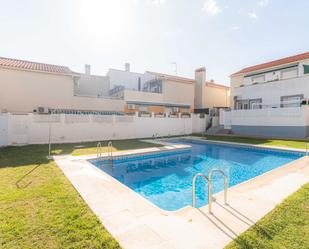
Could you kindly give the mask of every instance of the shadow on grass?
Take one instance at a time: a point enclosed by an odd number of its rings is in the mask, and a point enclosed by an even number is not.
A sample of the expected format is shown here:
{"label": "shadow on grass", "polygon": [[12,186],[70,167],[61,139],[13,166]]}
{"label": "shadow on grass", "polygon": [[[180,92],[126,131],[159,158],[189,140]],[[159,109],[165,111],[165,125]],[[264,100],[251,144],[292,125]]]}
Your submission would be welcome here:
{"label": "shadow on grass", "polygon": [[11,167],[21,166],[34,165],[41,165],[46,164],[50,161],[46,157],[48,150],[48,146],[46,145],[28,145],[26,146],[11,146],[3,148],[0,149],[0,168]]}
{"label": "shadow on grass", "polygon": [[[0,148],[0,168],[11,167],[23,166],[30,165],[35,165],[39,164],[41,165],[49,163],[51,161],[46,157],[48,154],[48,147],[47,143],[42,145],[11,146]],[[82,142],[78,143],[56,144],[52,144],[51,149],[51,155],[75,154],[79,155],[92,154],[96,154],[97,142]],[[153,147],[162,147],[162,145],[156,144],[149,142],[140,141],[135,139],[130,139],[128,140],[113,140],[112,142],[115,150],[126,150],[146,148]],[[101,142],[103,148],[108,145],[108,141],[103,141],[105,142]]]}
{"label": "shadow on grass", "polygon": [[[94,142],[90,142],[62,144],[53,144],[52,147],[52,153],[57,155],[62,154],[87,154],[91,153],[95,155],[98,142],[100,142],[102,147],[106,147],[107,149],[108,143],[110,141],[96,141]],[[129,150],[140,149],[144,148],[157,147],[162,147],[162,145],[157,144],[149,142],[146,142],[134,139],[131,139],[127,140],[111,140],[113,145],[114,151]]]}
{"label": "shadow on grass", "polygon": [[15,184],[18,189],[24,189],[28,187],[32,182],[33,181],[31,181],[27,183],[22,186],[22,182],[25,178],[36,170],[40,165],[41,164],[38,164],[29,171],[27,173],[17,180]]}

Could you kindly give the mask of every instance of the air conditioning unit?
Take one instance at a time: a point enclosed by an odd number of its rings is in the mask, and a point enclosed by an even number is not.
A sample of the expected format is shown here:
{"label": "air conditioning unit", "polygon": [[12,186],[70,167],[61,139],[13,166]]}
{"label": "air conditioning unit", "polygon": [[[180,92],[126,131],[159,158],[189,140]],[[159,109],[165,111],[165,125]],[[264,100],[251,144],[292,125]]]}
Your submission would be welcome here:
{"label": "air conditioning unit", "polygon": [[48,114],[49,112],[49,108],[47,107],[37,107],[34,111],[35,113],[42,114]]}

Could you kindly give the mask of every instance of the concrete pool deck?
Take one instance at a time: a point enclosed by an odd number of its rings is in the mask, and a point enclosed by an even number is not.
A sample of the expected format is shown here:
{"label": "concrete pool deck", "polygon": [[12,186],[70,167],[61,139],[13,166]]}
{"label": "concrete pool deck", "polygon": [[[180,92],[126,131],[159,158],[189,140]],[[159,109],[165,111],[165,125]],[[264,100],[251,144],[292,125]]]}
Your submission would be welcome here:
{"label": "concrete pool deck", "polygon": [[[97,216],[105,227],[124,249],[159,249],[164,248],[189,249],[222,248],[265,215],[285,198],[309,181],[309,157],[303,157],[299,159],[242,183],[228,189],[228,205],[223,205],[223,193],[221,192],[215,195],[217,201],[213,203],[213,214],[208,213],[207,206],[197,209],[190,207],[186,207],[178,211],[173,212],[161,210],[138,194],[91,164],[87,159],[95,157],[84,156],[80,157],[66,156],[53,157],[58,165],[85,201]],[[117,155],[124,155],[189,148],[185,146],[167,144],[162,148],[151,148],[122,152],[117,152]],[[262,230],[264,228],[256,227]]]}

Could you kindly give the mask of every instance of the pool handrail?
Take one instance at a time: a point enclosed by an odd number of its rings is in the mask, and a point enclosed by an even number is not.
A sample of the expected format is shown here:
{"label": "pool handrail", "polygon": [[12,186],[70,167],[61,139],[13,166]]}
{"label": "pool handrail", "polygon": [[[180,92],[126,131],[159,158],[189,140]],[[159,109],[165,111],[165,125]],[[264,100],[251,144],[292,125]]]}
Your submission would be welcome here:
{"label": "pool handrail", "polygon": [[192,182],[192,207],[196,208],[196,198],[195,187],[196,179],[200,176],[207,181],[208,185],[208,203],[209,201],[208,209],[209,213],[212,213],[212,204],[210,199],[211,197],[210,192],[211,186],[211,182],[208,177],[201,173],[198,173],[193,177]]}
{"label": "pool handrail", "polygon": [[111,162],[113,159],[113,148],[112,141],[109,141],[108,144],[108,157]]}
{"label": "pool handrail", "polygon": [[306,143],[306,156],[308,156],[309,150],[308,152],[309,147],[309,143]]}
{"label": "pool handrail", "polygon": [[102,153],[102,146],[101,142],[98,142],[97,145],[97,158],[101,157]]}
{"label": "pool handrail", "polygon": [[[228,178],[222,169],[214,168],[209,171],[208,176],[209,181],[211,182],[212,175],[214,172],[218,172],[223,175],[224,179],[224,204],[227,205],[227,199],[228,183]],[[208,191],[209,197],[209,205],[213,204],[212,203],[213,198],[212,197],[212,184],[210,184],[209,187],[209,193]]]}

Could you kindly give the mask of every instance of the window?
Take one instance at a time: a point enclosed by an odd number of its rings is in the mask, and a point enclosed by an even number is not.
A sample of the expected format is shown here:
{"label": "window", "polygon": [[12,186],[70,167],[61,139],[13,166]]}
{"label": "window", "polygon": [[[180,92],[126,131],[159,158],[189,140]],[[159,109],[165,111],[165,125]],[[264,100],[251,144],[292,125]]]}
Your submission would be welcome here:
{"label": "window", "polygon": [[170,107],[165,107],[165,112],[170,113],[174,110]]}
{"label": "window", "polygon": [[138,77],[138,91],[141,91],[141,77]]}
{"label": "window", "polygon": [[247,100],[237,100],[235,104],[235,108],[236,110],[249,109],[249,101]]}
{"label": "window", "polygon": [[143,111],[147,112],[148,110],[147,106],[143,105],[139,106],[139,111]]}
{"label": "window", "polygon": [[79,79],[79,77],[73,77],[74,87],[79,88],[80,77]]}
{"label": "window", "polygon": [[262,107],[261,102],[262,104],[262,99],[252,99],[248,101],[250,102],[249,103],[250,109],[261,109]]}
{"label": "window", "polygon": [[272,71],[274,72],[267,73],[265,76],[265,81],[267,82],[276,81],[280,79],[280,71]]}
{"label": "window", "polygon": [[160,80],[154,79],[149,81],[144,84],[143,91],[157,93],[162,93],[162,81]]}
{"label": "window", "polygon": [[299,107],[301,104],[302,99],[304,98],[303,94],[300,94],[298,95],[282,96],[281,99],[281,107]]}
{"label": "window", "polygon": [[304,70],[304,74],[309,74],[309,65],[303,65]]}
{"label": "window", "polygon": [[260,75],[251,77],[251,81],[253,84],[256,83],[264,83],[265,81],[265,75],[263,74],[264,75]]}
{"label": "window", "polygon": [[128,104],[127,106],[128,110],[134,110],[135,108],[135,104]]}
{"label": "window", "polygon": [[281,79],[285,79],[294,78],[298,76],[298,68],[296,67],[291,68],[285,69],[281,71]]}
{"label": "window", "polygon": [[179,107],[174,107],[173,106],[172,111],[177,113],[178,111],[179,113]]}

